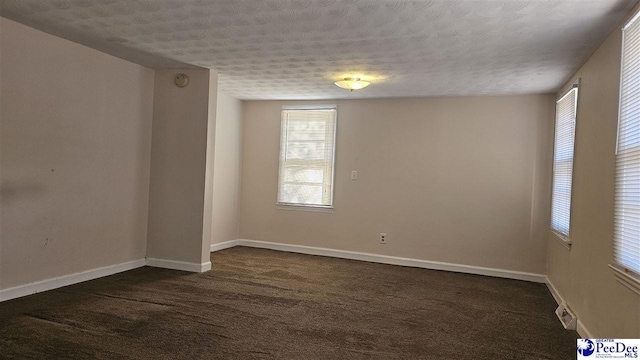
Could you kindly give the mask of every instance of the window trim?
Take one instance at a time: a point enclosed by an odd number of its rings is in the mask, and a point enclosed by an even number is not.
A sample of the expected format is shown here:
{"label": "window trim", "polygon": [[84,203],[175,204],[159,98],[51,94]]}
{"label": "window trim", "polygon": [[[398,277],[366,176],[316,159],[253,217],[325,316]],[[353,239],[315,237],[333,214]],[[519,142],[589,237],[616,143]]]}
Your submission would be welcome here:
{"label": "window trim", "polygon": [[[555,101],[557,110],[557,104],[570,94],[571,91],[576,91],[575,105],[574,133],[573,150],[574,154],[571,160],[572,162],[571,187],[570,207],[569,224],[569,234],[566,235],[553,228],[552,222],[553,210],[551,210],[549,226],[549,229],[553,238],[559,242],[566,250],[570,251],[572,246],[571,233],[571,228],[573,216],[574,215],[572,210],[573,204],[573,195],[574,183],[573,168],[575,164],[575,154],[577,125],[579,102],[580,86],[581,78],[579,78],[569,86]],[[553,153],[554,155],[552,167],[552,177],[551,206],[553,206],[553,199],[554,195],[553,188],[555,177],[555,164],[556,166],[555,157],[556,143],[557,121],[557,115],[554,122],[554,136]]]}
{"label": "window trim", "polygon": [[572,240],[568,237],[558,232],[553,229],[550,229],[552,235],[554,239],[558,241],[566,250],[570,251],[572,246]]}
{"label": "window trim", "polygon": [[277,209],[281,210],[314,212],[327,213],[333,213],[334,209],[333,207],[314,205],[303,205],[292,203],[276,203],[275,206]]}
{"label": "window trim", "polygon": [[[280,111],[280,132],[278,152],[278,170],[276,182],[277,186],[276,193],[276,201],[275,205],[276,209],[282,210],[305,211],[310,212],[333,213],[335,202],[334,204],[335,182],[335,167],[337,142],[338,122],[338,104],[313,104],[311,105],[283,105]],[[283,134],[282,127],[282,113],[286,110],[335,110],[336,113],[334,121],[333,144],[331,184],[330,199],[330,205],[319,205],[282,202],[278,201],[278,197],[280,189],[280,172],[282,168],[281,150]]]}
{"label": "window trim", "polygon": [[623,269],[621,269],[619,265],[614,263],[608,265],[613,272],[616,279],[619,283],[625,286],[634,292],[638,295],[640,295],[640,279],[633,276],[628,273]]}

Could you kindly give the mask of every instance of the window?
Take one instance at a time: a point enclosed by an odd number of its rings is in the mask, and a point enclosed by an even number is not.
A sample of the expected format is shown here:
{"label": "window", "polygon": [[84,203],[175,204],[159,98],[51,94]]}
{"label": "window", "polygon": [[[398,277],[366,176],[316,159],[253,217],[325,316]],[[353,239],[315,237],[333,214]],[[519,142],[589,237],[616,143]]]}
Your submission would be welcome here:
{"label": "window", "polygon": [[551,228],[558,237],[569,245],[572,182],[572,178],[577,101],[578,88],[575,84],[568,92],[557,101],[556,110],[553,175]]}
{"label": "window", "polygon": [[636,21],[637,15],[623,28],[623,41],[618,132],[616,155],[616,168],[614,226],[614,267],[631,278],[640,279],[640,89],[638,85],[640,81],[640,22]]}
{"label": "window", "polygon": [[284,107],[281,116],[281,131],[280,158],[277,202],[281,205],[292,205],[313,207],[332,208],[333,204],[333,182],[336,126],[337,110],[336,106],[324,106],[322,107]]}

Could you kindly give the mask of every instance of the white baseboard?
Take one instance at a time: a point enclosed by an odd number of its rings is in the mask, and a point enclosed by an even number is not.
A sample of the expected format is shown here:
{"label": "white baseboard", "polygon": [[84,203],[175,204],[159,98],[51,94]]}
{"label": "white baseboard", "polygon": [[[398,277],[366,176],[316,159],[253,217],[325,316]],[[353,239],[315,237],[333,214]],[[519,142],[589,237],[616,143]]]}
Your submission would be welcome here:
{"label": "white baseboard", "polygon": [[141,259],[132,261],[85,271],[58,277],[5,289],[0,291],[0,301],[4,301],[33,294],[62,287],[78,283],[103,277],[145,266],[145,259]]}
{"label": "white baseboard", "polygon": [[[545,283],[551,294],[555,300],[558,305],[566,302],[562,297],[554,285],[548,277],[546,277]],[[592,334],[584,325],[580,320],[579,317],[577,321],[576,332],[579,334],[581,338],[594,338]],[[567,305],[571,308],[570,304]]]}
{"label": "white baseboard", "polygon": [[238,240],[231,240],[223,242],[219,243],[213,244],[210,246],[210,252],[214,252],[218,251],[237,246],[238,244]]}
{"label": "white baseboard", "polygon": [[558,305],[562,304],[564,301],[555,287],[548,277],[547,277],[545,281],[545,283],[552,296]]}
{"label": "white baseboard", "polygon": [[202,264],[159,259],[147,258],[85,271],[18,286],[6,289],[0,290],[0,302],[38,293],[103,277],[126,271],[145,266],[158,267],[200,273],[205,272],[211,269],[211,262],[202,263]]}
{"label": "white baseboard", "polygon": [[261,248],[282,251],[339,258],[395,265],[464,273],[481,275],[543,283],[546,281],[546,276],[541,274],[474,266],[406,258],[374,254],[331,249],[278,243],[243,239],[237,239],[237,245],[257,248]]}
{"label": "white baseboard", "polygon": [[202,263],[193,263],[178,261],[161,259],[151,258],[146,258],[146,265],[148,266],[162,268],[177,270],[192,272],[200,273],[208,271],[211,269],[211,262]]}
{"label": "white baseboard", "polygon": [[582,338],[592,339],[595,338],[592,334],[584,325],[580,320],[579,318],[577,322],[577,326],[576,330],[577,332],[580,336]]}

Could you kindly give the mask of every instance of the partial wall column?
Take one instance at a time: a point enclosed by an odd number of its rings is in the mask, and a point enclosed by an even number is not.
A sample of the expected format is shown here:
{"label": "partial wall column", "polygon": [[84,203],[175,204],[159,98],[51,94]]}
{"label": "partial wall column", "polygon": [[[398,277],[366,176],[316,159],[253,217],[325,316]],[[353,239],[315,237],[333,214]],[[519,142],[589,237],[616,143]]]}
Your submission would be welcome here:
{"label": "partial wall column", "polygon": [[[213,152],[214,147],[217,87],[217,72],[205,69],[191,69],[187,70],[158,70],[155,75],[151,162],[150,191],[147,249],[147,265],[197,272],[204,272],[211,268],[209,257],[211,213],[212,174]],[[182,88],[176,85],[177,74],[187,74],[189,83]]]}

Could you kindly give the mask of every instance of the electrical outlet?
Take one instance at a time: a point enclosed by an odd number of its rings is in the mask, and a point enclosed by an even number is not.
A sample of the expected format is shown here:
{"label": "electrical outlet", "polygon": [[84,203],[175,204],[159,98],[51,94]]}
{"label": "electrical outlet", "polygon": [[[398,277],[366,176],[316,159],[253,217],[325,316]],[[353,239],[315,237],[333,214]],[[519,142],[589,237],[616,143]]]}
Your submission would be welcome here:
{"label": "electrical outlet", "polygon": [[387,242],[387,234],[385,233],[380,233],[379,243],[382,244],[386,244]]}
{"label": "electrical outlet", "polygon": [[354,169],[351,173],[351,180],[358,180],[358,172],[355,170]]}

